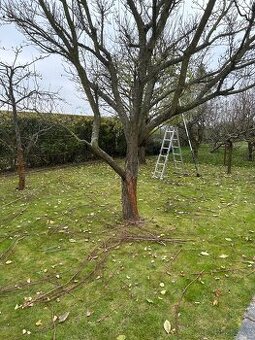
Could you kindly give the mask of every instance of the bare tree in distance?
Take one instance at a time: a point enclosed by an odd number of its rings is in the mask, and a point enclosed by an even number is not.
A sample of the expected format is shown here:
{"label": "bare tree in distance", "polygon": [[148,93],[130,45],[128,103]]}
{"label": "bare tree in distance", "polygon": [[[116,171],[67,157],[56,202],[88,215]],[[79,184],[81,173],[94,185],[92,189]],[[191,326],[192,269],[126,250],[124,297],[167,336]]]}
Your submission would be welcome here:
{"label": "bare tree in distance", "polygon": [[232,156],[233,152],[234,143],[244,141],[248,143],[248,151],[247,160],[253,160],[253,152],[255,144],[255,98],[254,87],[244,92],[238,93],[231,98],[218,98],[216,103],[212,105],[210,114],[205,117],[207,132],[207,141],[212,142],[213,146],[211,152],[214,152],[223,146],[225,147],[224,158],[224,165],[227,165],[227,172],[231,173]]}
{"label": "bare tree in distance", "polygon": [[18,190],[23,190],[25,187],[25,163],[24,150],[22,142],[22,138],[18,121],[18,116],[19,112],[29,111],[33,112],[40,111],[43,106],[45,111],[46,103],[48,105],[52,103],[54,98],[56,98],[55,94],[41,90],[38,81],[40,76],[35,69],[35,63],[44,57],[38,57],[38,58],[28,62],[20,62],[23,47],[18,47],[7,52],[12,56],[8,58],[10,62],[0,60],[0,107],[2,110],[2,116],[7,111],[11,111],[15,135],[16,163],[19,180],[18,185]]}
{"label": "bare tree in distance", "polygon": [[[91,149],[96,154],[112,167],[122,180],[122,210],[124,220],[136,222],[140,220],[137,203],[138,151],[153,130],[171,118],[186,112],[218,96],[225,96],[243,91],[255,85],[253,74],[255,60],[254,56],[255,38],[254,26],[255,10],[253,1],[239,0],[209,0],[201,2],[190,0],[112,0],[2,0],[3,19],[8,22],[14,22],[29,40],[46,52],[60,55],[70,64],[84,91],[94,115],[93,133],[90,140],[84,141]],[[99,144],[100,118],[105,104],[118,116],[123,126],[127,145],[125,166],[122,166],[101,149]],[[201,65],[205,65],[203,74],[196,71]],[[241,82],[243,78],[248,79],[244,88]],[[189,14],[184,11],[189,6]],[[190,95],[195,87],[194,96]],[[195,77],[188,77],[193,72]]]}

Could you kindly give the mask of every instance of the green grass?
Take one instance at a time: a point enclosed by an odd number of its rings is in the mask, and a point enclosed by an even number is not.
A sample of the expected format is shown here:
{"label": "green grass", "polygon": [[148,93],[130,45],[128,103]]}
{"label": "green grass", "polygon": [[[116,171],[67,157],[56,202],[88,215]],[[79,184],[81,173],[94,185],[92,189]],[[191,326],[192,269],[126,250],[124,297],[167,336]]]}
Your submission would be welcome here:
{"label": "green grass", "polygon": [[[199,162],[203,164],[215,165],[222,166],[224,157],[224,146],[221,147],[213,153],[209,152],[214,148],[206,144],[201,144],[199,151]],[[246,142],[237,142],[233,144],[233,151],[232,162],[233,166],[245,167],[249,167],[249,168],[254,166],[253,162],[247,160],[248,157],[247,144]],[[183,155],[186,162],[192,162],[190,150],[187,146],[183,150]]]}
{"label": "green grass", "polygon": [[[125,335],[127,340],[169,339],[233,339],[239,328],[244,311],[254,293],[255,176],[252,168],[234,166],[232,175],[226,176],[224,167],[201,164],[202,178],[194,177],[192,164],[187,164],[188,176],[175,176],[169,167],[167,180],[161,181],[150,178],[156,160],[151,158],[146,166],[141,167],[139,182],[139,209],[146,222],[140,227],[128,227],[121,224],[120,185],[117,177],[106,165],[98,163],[28,173],[27,188],[23,193],[15,190],[17,180],[15,176],[0,177],[0,202],[1,206],[0,227],[0,339],[20,339],[24,338],[39,339],[117,339],[119,335]],[[131,240],[118,244],[118,239],[123,233],[123,229],[127,235],[156,235],[160,238],[186,239],[186,243],[161,243]],[[52,301],[38,301],[31,307],[14,309],[29,299],[33,299],[51,291],[55,294],[58,287],[60,294],[47,295]],[[179,328],[167,335],[163,326],[165,320],[169,320],[173,328]],[[68,318],[62,323],[52,321],[54,315],[60,316],[70,311]],[[67,291],[63,295],[60,287],[64,285]],[[22,335],[23,328],[32,333]],[[41,325],[35,325],[40,320]]]}

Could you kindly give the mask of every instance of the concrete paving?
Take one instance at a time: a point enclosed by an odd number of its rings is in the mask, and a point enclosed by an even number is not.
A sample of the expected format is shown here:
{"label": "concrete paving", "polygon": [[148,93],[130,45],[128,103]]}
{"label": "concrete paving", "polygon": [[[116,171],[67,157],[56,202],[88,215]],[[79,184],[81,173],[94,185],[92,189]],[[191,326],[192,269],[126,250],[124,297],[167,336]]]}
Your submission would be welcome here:
{"label": "concrete paving", "polygon": [[255,297],[254,297],[249,307],[248,307],[244,316],[244,319],[239,332],[235,339],[236,340],[255,340]]}

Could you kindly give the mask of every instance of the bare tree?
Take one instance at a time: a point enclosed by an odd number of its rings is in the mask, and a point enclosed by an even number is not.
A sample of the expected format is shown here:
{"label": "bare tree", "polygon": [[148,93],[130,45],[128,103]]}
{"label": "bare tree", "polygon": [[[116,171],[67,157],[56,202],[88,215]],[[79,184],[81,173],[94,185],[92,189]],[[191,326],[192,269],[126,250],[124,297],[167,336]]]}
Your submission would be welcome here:
{"label": "bare tree", "polygon": [[41,57],[37,58],[30,62],[19,62],[23,47],[19,47],[13,50],[13,59],[10,63],[0,60],[0,107],[7,111],[11,111],[15,135],[15,142],[17,171],[19,176],[18,189],[22,191],[25,187],[25,162],[24,151],[20,129],[18,121],[18,113],[21,111],[34,111],[38,110],[38,105],[41,105],[43,100],[47,99],[48,101],[54,94],[40,90],[38,82],[39,75],[34,68],[35,64]]}
{"label": "bare tree", "polygon": [[[78,78],[94,114],[94,122],[91,140],[84,141],[91,149],[96,154],[109,164],[120,177],[122,182],[122,204],[123,216],[125,220],[139,221],[139,214],[137,204],[138,154],[139,146],[143,145],[153,129],[172,117],[188,111],[218,96],[225,96],[242,91],[255,85],[253,75],[255,59],[254,55],[255,39],[254,28],[255,8],[253,2],[245,0],[209,0],[201,2],[190,0],[111,0],[2,0],[3,17],[6,21],[15,23],[28,39],[48,53],[58,53],[70,64]],[[123,168],[99,147],[100,118],[106,104],[118,116],[123,126],[127,145],[126,162]],[[194,72],[195,76],[190,79],[189,74],[202,65],[206,66],[204,73]],[[242,78],[247,78],[247,85],[243,88],[240,82]],[[187,93],[193,93],[192,88],[196,89],[194,96],[188,96],[188,100],[184,100]],[[189,8],[189,13],[184,9]]]}
{"label": "bare tree", "polygon": [[252,160],[255,134],[255,111],[254,88],[243,92],[239,93],[230,98],[232,100],[222,99],[218,99],[217,102],[212,108],[211,114],[209,118],[206,122],[208,131],[207,134],[207,138],[213,142],[213,148],[211,152],[218,150],[222,146],[224,146],[224,165],[227,165],[227,173],[231,173],[233,149],[234,143],[242,141],[246,141],[248,144],[248,160]]}

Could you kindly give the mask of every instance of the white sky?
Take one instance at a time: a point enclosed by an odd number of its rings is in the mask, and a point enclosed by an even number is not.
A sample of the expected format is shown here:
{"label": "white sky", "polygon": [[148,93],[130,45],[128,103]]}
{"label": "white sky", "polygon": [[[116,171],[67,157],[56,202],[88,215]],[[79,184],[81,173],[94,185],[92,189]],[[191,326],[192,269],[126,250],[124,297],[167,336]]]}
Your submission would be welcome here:
{"label": "white sky", "polygon": [[[85,100],[82,99],[82,93],[78,91],[74,83],[69,80],[67,74],[66,74],[62,65],[62,61],[60,57],[56,55],[51,55],[50,57],[38,62],[36,66],[37,71],[43,76],[42,88],[46,90],[50,89],[52,91],[59,91],[60,97],[64,99],[67,103],[61,103],[60,106],[59,111],[69,114],[90,114],[90,110]],[[16,28],[12,25],[7,25],[3,26],[0,26],[0,46],[9,49],[16,47],[25,42],[24,36],[16,30]],[[21,56],[26,62],[31,60],[41,53],[33,47],[25,47]],[[0,58],[8,59],[10,52],[5,53],[1,53]]]}

